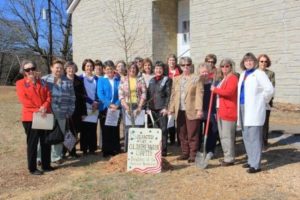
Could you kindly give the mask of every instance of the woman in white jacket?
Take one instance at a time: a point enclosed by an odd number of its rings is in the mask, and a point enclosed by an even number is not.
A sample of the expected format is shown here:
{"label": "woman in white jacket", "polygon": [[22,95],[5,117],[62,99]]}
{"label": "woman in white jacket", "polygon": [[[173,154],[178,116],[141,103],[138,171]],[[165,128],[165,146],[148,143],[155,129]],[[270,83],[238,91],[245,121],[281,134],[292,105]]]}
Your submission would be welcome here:
{"label": "woman in white jacket", "polygon": [[257,64],[257,60],[255,56],[251,53],[246,53],[241,62],[241,67],[244,71],[240,75],[238,86],[238,125],[242,128],[243,138],[244,143],[248,159],[247,163],[242,166],[245,168],[250,168],[246,171],[249,173],[255,173],[261,171],[261,167],[262,139],[262,129],[265,121],[266,113],[266,105],[271,99],[273,97],[274,91],[272,84],[264,72],[256,68]]}

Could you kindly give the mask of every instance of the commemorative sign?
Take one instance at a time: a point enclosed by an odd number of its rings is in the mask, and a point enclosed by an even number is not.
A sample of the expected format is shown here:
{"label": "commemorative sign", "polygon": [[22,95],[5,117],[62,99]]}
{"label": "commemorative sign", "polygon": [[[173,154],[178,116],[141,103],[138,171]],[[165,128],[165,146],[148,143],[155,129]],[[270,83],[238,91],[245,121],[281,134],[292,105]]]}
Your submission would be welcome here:
{"label": "commemorative sign", "polygon": [[127,171],[134,171],[144,173],[161,173],[161,148],[162,134],[161,129],[151,128],[129,128],[128,144]]}

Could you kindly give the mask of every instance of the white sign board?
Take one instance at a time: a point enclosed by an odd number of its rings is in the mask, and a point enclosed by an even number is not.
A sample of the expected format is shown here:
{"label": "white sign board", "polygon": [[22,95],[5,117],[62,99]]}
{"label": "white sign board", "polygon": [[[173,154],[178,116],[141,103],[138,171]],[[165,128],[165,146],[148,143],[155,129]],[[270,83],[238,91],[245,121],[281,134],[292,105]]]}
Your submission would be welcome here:
{"label": "white sign board", "polygon": [[128,148],[127,167],[127,171],[134,171],[144,173],[161,173],[161,166],[162,134],[161,129],[154,128],[148,129],[150,128],[129,128]]}

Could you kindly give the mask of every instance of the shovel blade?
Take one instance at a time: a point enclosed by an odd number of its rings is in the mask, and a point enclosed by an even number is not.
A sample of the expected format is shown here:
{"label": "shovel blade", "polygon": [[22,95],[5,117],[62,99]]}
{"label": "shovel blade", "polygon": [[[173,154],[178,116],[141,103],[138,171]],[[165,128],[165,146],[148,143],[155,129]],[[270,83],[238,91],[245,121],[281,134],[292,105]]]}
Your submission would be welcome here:
{"label": "shovel blade", "polygon": [[195,162],[196,166],[202,169],[204,169],[208,166],[209,160],[206,155],[206,154],[199,152],[198,151],[195,158]]}

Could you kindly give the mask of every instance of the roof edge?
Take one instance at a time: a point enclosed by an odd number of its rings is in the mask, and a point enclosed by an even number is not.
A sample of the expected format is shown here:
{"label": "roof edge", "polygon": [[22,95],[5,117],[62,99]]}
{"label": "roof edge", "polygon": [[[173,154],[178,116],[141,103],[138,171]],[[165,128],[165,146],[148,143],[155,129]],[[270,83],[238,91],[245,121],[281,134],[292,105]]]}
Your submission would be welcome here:
{"label": "roof edge", "polygon": [[72,14],[76,8],[80,1],[81,0],[73,0],[68,7],[67,12],[67,14]]}

